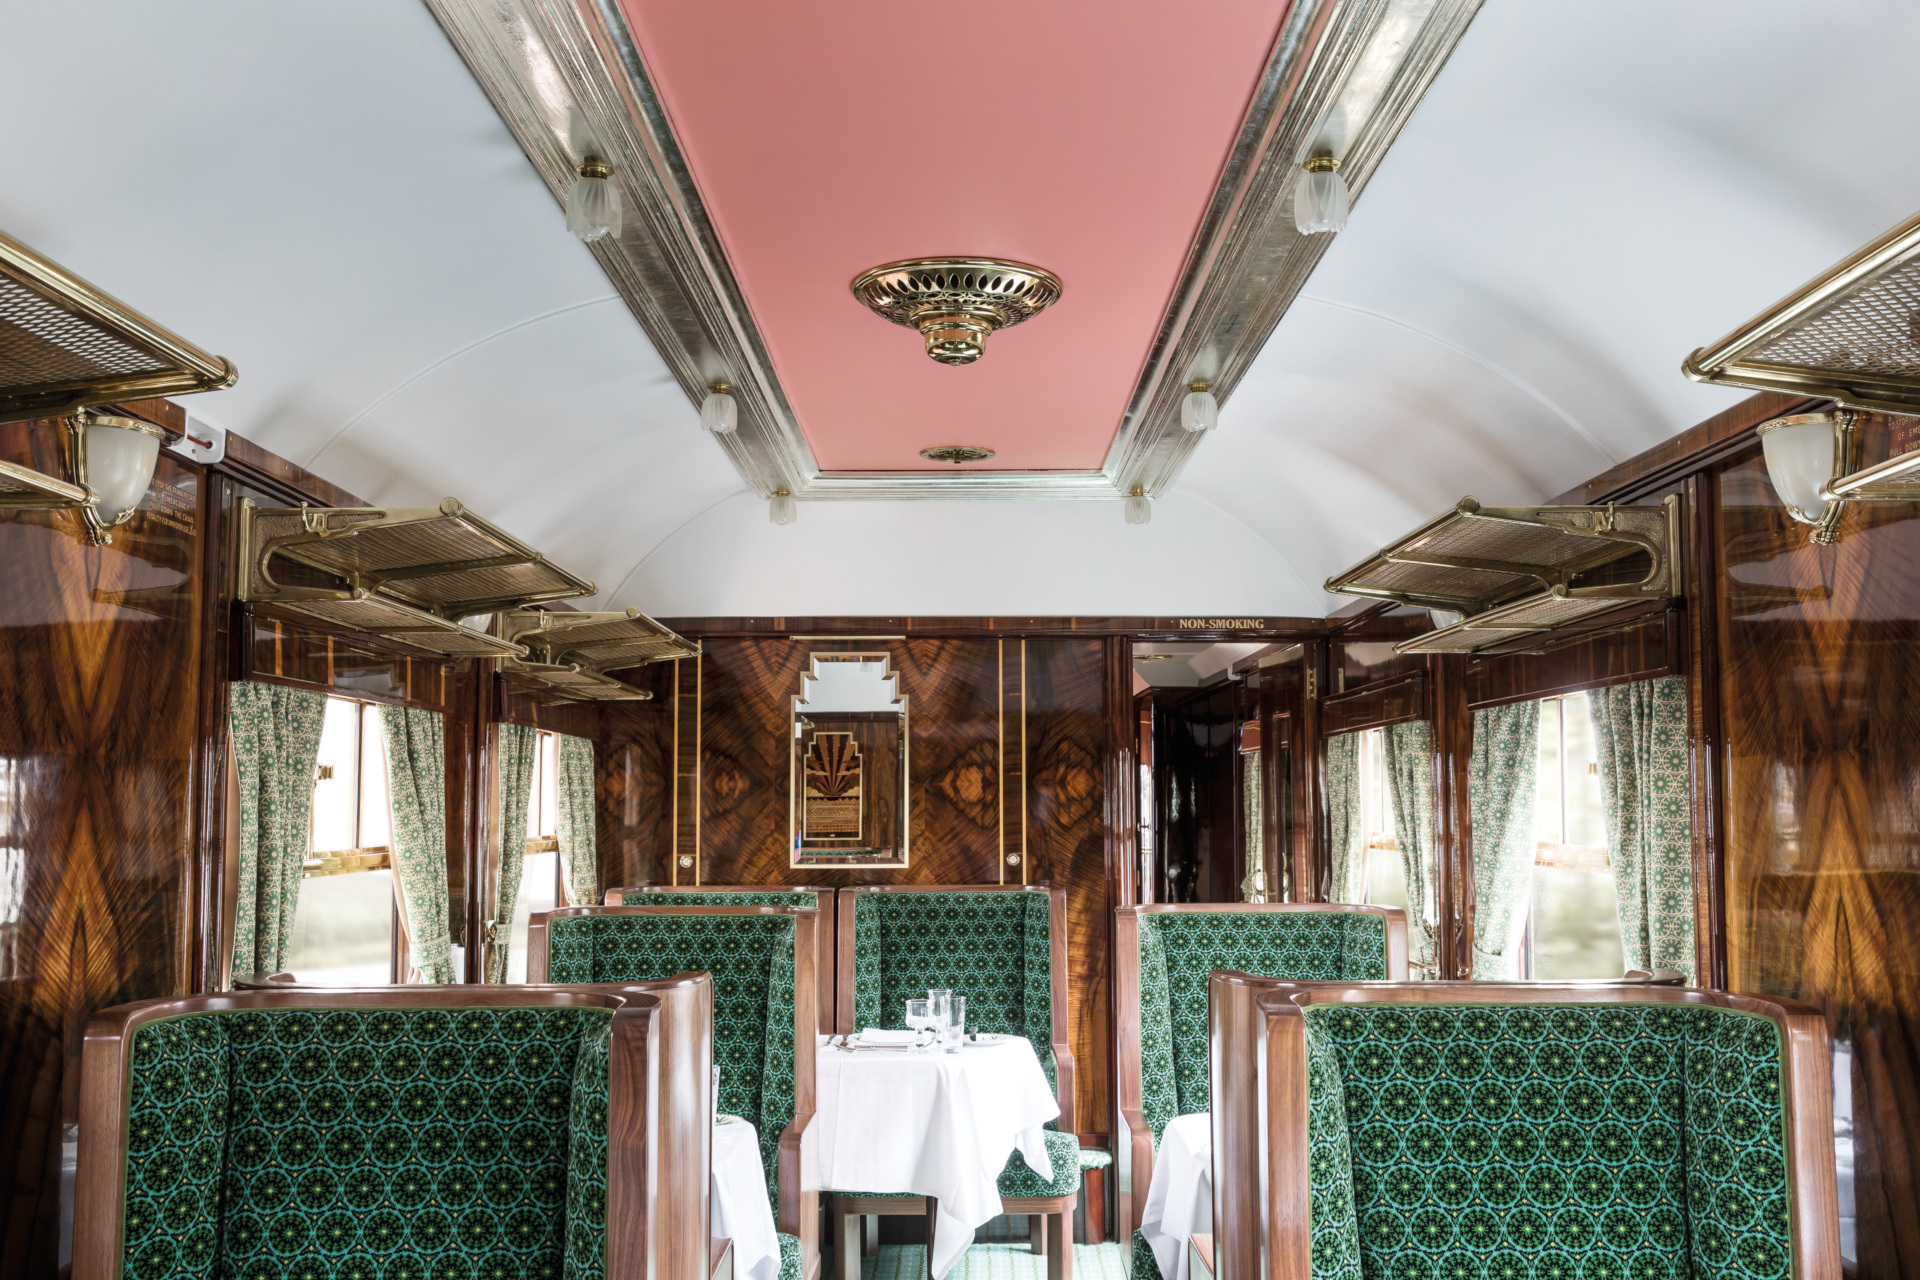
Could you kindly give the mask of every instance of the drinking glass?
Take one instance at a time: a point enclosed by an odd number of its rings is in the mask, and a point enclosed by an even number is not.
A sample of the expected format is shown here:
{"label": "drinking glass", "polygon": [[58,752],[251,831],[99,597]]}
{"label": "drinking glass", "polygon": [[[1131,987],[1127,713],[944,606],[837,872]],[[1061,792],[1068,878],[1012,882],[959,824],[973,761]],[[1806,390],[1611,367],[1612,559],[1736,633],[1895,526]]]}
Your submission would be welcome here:
{"label": "drinking glass", "polygon": [[[905,1025],[917,1033],[933,1032],[937,1040],[938,1025],[931,1012],[930,1001],[923,999],[915,999],[906,1001],[905,1014]],[[930,1046],[917,1043],[913,1047],[915,1052],[924,1052]]]}
{"label": "drinking glass", "polygon": [[962,996],[953,996],[950,1000],[950,1012],[944,1034],[946,1052],[957,1052],[963,1043],[965,1028],[966,998]]}
{"label": "drinking glass", "polygon": [[952,994],[951,989],[931,988],[928,992],[929,1011],[936,1021],[935,1031],[943,1039],[949,1020]]}

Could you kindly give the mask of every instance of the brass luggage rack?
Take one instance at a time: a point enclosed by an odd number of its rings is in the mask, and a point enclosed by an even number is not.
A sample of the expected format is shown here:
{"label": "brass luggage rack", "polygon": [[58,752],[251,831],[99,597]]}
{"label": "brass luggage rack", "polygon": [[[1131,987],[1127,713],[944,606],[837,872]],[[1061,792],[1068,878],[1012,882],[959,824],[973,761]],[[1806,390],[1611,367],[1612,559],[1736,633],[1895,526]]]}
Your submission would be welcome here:
{"label": "brass luggage rack", "polygon": [[501,671],[534,683],[556,700],[649,700],[654,695],[617,681],[608,672],[697,655],[700,648],[632,607],[624,612],[528,612],[499,614],[494,623],[495,635],[525,647],[526,658],[502,660]]}
{"label": "brass luggage rack", "polygon": [[1539,650],[1551,634],[1595,630],[1595,620],[1636,605],[1649,606],[1682,594],[1677,496],[1658,506],[1566,506],[1484,507],[1468,496],[1450,510],[1324,584],[1327,591],[1380,599],[1461,615],[1459,621],[1395,645],[1398,653],[1497,653]]}
{"label": "brass luggage rack", "polygon": [[449,657],[523,657],[526,647],[461,624],[460,619],[592,594],[595,585],[546,560],[544,556],[448,498],[435,508],[265,508],[243,500],[238,530],[241,599]]}

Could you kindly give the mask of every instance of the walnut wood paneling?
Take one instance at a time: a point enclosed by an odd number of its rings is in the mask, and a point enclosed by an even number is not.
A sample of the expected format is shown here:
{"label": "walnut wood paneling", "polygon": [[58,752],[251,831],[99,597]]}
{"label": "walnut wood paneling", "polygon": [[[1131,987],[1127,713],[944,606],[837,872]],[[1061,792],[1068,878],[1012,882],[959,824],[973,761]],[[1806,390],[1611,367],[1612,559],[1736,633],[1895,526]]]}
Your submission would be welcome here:
{"label": "walnut wood paneling", "polygon": [[1920,1148],[1920,824],[1915,801],[1920,772],[1920,523],[1911,504],[1857,505],[1843,518],[1836,544],[1816,547],[1776,502],[1758,456],[1734,463],[1718,479],[1720,695],[1725,722],[1725,881],[1728,978],[1734,990],[1807,999],[1823,1006],[1834,1036],[1851,1041],[1859,1276],[1920,1276],[1920,1193],[1914,1164]]}
{"label": "walnut wood paneling", "polygon": [[1330,735],[1427,718],[1429,714],[1427,703],[1428,674],[1425,669],[1394,676],[1321,700],[1321,727],[1323,733]]}
{"label": "walnut wood paneling", "polygon": [[[187,993],[195,897],[194,840],[208,807],[198,745],[205,634],[202,476],[163,453],[147,501],[106,547],[88,548],[75,513],[19,511],[0,519],[0,1166],[7,1170],[0,1230],[0,1277],[53,1276],[58,1264],[60,1160],[64,1129],[78,1120],[78,1058],[84,1026],[92,1010],[119,1002]],[[58,425],[45,423],[0,425],[0,457],[60,474]]]}
{"label": "walnut wood paneling", "polygon": [[457,663],[406,655],[351,636],[306,628],[278,619],[241,612],[240,617],[239,664],[232,678],[281,684],[378,703],[412,706],[435,711],[444,710],[452,695]]}
{"label": "walnut wood paneling", "polygon": [[1466,669],[1468,704],[1474,709],[1683,673],[1687,667],[1683,612],[1673,608],[1545,653],[1468,658]]}
{"label": "walnut wood paneling", "polygon": [[494,692],[496,721],[592,740],[600,735],[602,703],[596,702],[553,701],[536,687],[524,685],[510,677],[492,674],[490,682]]}

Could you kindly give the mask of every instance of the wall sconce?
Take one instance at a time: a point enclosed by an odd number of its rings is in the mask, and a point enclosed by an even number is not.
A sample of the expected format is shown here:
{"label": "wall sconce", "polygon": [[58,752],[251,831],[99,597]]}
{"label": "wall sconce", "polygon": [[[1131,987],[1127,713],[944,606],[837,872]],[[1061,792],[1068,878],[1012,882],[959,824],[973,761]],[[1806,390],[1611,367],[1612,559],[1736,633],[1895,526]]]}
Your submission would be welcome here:
{"label": "wall sconce", "polygon": [[710,384],[709,393],[703,400],[700,411],[701,426],[710,433],[721,434],[733,432],[737,426],[737,406],[732,396],[730,382],[719,380]]}
{"label": "wall sconce", "polygon": [[776,525],[789,525],[797,521],[797,502],[788,489],[783,487],[775,490],[769,499],[769,520]]}
{"label": "wall sconce", "polygon": [[569,110],[569,147],[580,159],[576,167],[577,176],[569,189],[565,205],[567,229],[585,242],[591,243],[608,235],[618,239],[622,229],[622,208],[619,190],[611,181],[612,167],[605,157],[609,152],[579,109],[575,106]]}
{"label": "wall sconce", "polygon": [[1757,428],[1769,477],[1777,494],[1794,520],[1812,526],[1809,539],[1818,544],[1830,544],[1837,538],[1837,523],[1847,503],[1865,501],[1920,501],[1920,483],[1890,483],[1920,471],[1920,449],[1901,454],[1873,466],[1854,471],[1858,413],[1843,409],[1827,413],[1794,415],[1768,421]]}
{"label": "wall sconce", "polygon": [[1133,525],[1145,525],[1151,521],[1151,500],[1141,485],[1135,485],[1125,500],[1123,509],[1126,523]]}
{"label": "wall sconce", "polygon": [[91,546],[109,545],[112,540],[110,530],[130,518],[150,487],[164,433],[159,427],[137,419],[81,412],[68,417],[73,482],[91,491],[93,501],[80,509]]}

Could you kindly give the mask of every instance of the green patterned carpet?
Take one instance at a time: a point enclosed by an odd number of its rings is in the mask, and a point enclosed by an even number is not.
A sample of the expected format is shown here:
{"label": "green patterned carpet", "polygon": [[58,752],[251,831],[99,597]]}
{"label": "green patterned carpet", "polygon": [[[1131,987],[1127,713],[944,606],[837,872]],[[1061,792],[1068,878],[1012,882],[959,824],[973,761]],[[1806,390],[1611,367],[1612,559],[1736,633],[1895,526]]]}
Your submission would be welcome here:
{"label": "green patterned carpet", "polygon": [[[1046,1280],[1046,1257],[1031,1253],[1026,1242],[1016,1243],[983,1243],[972,1245],[963,1260],[949,1274],[945,1280]],[[924,1280],[926,1273],[923,1245],[882,1245],[877,1257],[864,1260],[861,1280]],[[1128,1251],[1116,1243],[1074,1246],[1074,1280],[1128,1280]]]}

